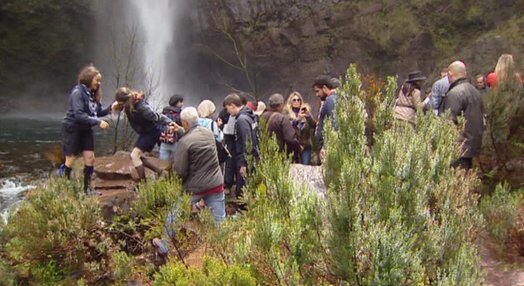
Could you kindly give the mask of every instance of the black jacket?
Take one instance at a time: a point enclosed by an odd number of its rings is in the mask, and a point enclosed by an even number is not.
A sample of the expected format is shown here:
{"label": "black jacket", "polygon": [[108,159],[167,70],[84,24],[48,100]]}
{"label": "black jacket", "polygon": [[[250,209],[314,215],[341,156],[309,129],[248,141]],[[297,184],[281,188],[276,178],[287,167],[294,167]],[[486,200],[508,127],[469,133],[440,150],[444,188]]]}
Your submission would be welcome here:
{"label": "black jacket", "polygon": [[252,145],[251,155],[252,154],[254,158],[258,159],[259,155],[258,149],[259,143],[259,139],[258,135],[259,129],[253,111],[247,107],[243,107],[236,116],[235,133],[235,142],[236,140],[235,149],[235,159],[238,166],[247,166],[247,160],[246,156],[248,153],[247,149],[248,145],[248,139]]}
{"label": "black jacket", "polygon": [[484,104],[482,95],[474,86],[470,84],[468,78],[461,78],[451,84],[450,88],[443,100],[442,107],[442,111],[450,110],[452,119],[458,125],[458,116],[464,116],[466,120],[464,131],[461,141],[465,141],[463,148],[463,151],[465,151],[464,158],[472,158],[480,154],[482,145],[482,137],[484,129]]}
{"label": "black jacket", "polygon": [[178,107],[168,106],[163,109],[163,114],[170,118],[170,119],[176,123],[178,124],[176,125],[182,126],[181,120],[180,118],[181,108]]}
{"label": "black jacket", "polygon": [[126,110],[126,114],[128,118],[130,124],[134,131],[139,134],[146,134],[156,129],[160,129],[159,124],[168,124],[173,121],[166,116],[153,111],[144,98],[134,105],[135,111],[130,111]]}
{"label": "black jacket", "polygon": [[90,129],[95,126],[99,125],[101,121],[98,117],[105,117],[111,110],[111,105],[104,109],[101,104],[95,101],[93,95],[89,93],[86,87],[82,85],[76,85],[71,93],[69,100],[69,108],[63,120],[70,123],[76,124],[79,128]]}

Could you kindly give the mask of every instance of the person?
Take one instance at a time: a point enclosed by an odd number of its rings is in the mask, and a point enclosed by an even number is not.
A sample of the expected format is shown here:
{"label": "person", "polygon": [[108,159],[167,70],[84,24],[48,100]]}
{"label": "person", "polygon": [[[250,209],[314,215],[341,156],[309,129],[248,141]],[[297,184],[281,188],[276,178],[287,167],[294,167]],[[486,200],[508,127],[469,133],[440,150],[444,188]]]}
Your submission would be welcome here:
{"label": "person", "polygon": [[336,128],[336,123],[335,112],[337,99],[338,95],[335,88],[334,89],[332,78],[326,75],[321,75],[316,77],[312,86],[315,92],[317,97],[323,102],[319,113],[319,117],[317,121],[316,134],[319,142],[320,152],[320,156],[321,160],[325,157],[324,140],[324,122],[327,118],[331,118],[332,120],[333,127]]}
{"label": "person", "polygon": [[[211,130],[199,125],[199,115],[197,111],[194,107],[187,107],[181,111],[181,118],[184,135],[179,141],[175,156],[177,159],[174,163],[174,169],[182,181],[184,191],[191,194],[191,203],[196,204],[203,199],[205,203],[210,209],[216,223],[219,223],[224,220],[226,216],[225,209],[225,200],[223,178],[219,163],[215,146],[215,136]],[[172,229],[177,217],[176,213],[180,210],[176,203],[173,210],[169,215],[165,226],[167,235],[173,239],[177,232]],[[161,239],[155,238],[153,243],[163,255],[168,255],[170,244],[167,239]],[[175,125],[175,131],[178,132],[179,126]]]}
{"label": "person", "polygon": [[102,93],[101,88],[102,75],[96,67],[90,65],[81,70],[78,77],[78,83],[73,89],[69,98],[69,107],[65,116],[62,121],[62,137],[63,149],[65,156],[65,163],[61,168],[66,178],[70,179],[73,165],[75,157],[81,153],[84,160],[84,193],[87,194],[91,187],[91,178],[94,172],[94,160],[95,162],[93,127],[98,126],[103,129],[109,129],[109,124],[100,118],[109,114],[111,110],[114,110],[117,104],[113,103],[104,109],[101,102]]}
{"label": "person", "polygon": [[490,89],[489,88],[487,84],[486,76],[485,76],[482,74],[477,74],[475,83],[476,82],[475,86],[481,93],[484,97],[488,94]]}
{"label": "person", "polygon": [[145,181],[146,177],[145,168],[148,168],[156,172],[159,177],[162,174],[163,170],[151,162],[143,155],[147,152],[151,152],[159,142],[161,131],[159,124],[167,125],[174,130],[177,125],[168,117],[153,111],[147,102],[144,94],[131,90],[126,87],[120,87],[115,94],[115,99],[121,108],[123,107],[128,119],[129,123],[134,131],[138,134],[138,138],[132,151],[130,157],[137,172],[140,181]]}
{"label": "person", "polygon": [[[497,64],[495,68],[495,72],[488,74],[487,81],[489,89],[495,89],[500,82],[506,82],[512,79],[511,75],[514,71],[515,67],[513,56],[510,54],[504,54],[499,57]],[[515,73],[514,77],[518,82],[522,83],[523,81],[519,73]]]}
{"label": "person", "polygon": [[394,109],[394,118],[401,121],[409,122],[414,127],[416,122],[415,122],[417,110],[423,109],[425,105],[429,103],[430,98],[428,98],[424,101],[421,100],[421,87],[427,78],[419,71],[410,72],[408,78],[405,83],[402,87],[396,100],[396,103]]}
{"label": "person", "polygon": [[198,105],[197,110],[199,117],[199,125],[206,128],[210,129],[213,133],[216,141],[220,143],[223,141],[224,136],[222,130],[218,126],[217,122],[213,121],[213,116],[216,110],[215,104],[209,100],[204,100]]}
{"label": "person", "polygon": [[447,76],[448,72],[448,68],[443,68],[440,72],[440,80],[439,80],[434,83],[432,87],[431,98],[431,104],[435,114],[440,115],[439,111],[442,103],[442,98],[445,97],[445,96],[449,89],[450,84],[448,79]]}
{"label": "person", "polygon": [[450,110],[451,118],[455,124],[458,124],[458,117],[463,116],[466,120],[465,126],[462,137],[464,155],[451,165],[456,168],[460,167],[468,171],[472,166],[472,162],[473,158],[479,155],[482,147],[482,137],[484,129],[484,106],[483,97],[477,88],[470,84],[467,75],[466,65],[460,61],[454,61],[449,67],[448,77],[450,84],[450,89],[443,101],[442,108],[443,111]]}
{"label": "person", "polygon": [[254,113],[257,119],[257,122],[260,122],[260,118],[263,113],[265,112],[266,108],[267,108],[265,103],[262,101],[258,101],[256,111],[255,109]]}
{"label": "person", "polygon": [[308,104],[304,102],[303,98],[299,92],[295,91],[290,94],[288,98],[286,107],[284,110],[284,114],[286,114],[291,122],[300,143],[302,152],[300,158],[303,165],[311,165],[312,149],[312,129],[317,125],[316,121],[311,114],[311,108]]}
{"label": "person", "polygon": [[[251,108],[243,105],[241,97],[235,93],[227,95],[223,101],[223,105],[231,116],[235,118],[235,126],[234,130],[235,138],[235,162],[237,169],[237,180],[236,197],[242,197],[245,184],[245,179],[250,169],[247,159],[247,155],[252,155],[255,160],[259,160],[259,155],[258,146],[259,142],[258,135],[258,124]],[[252,150],[247,150],[250,143]]]}
{"label": "person", "polygon": [[302,150],[302,148],[297,138],[295,130],[292,125],[287,116],[282,113],[284,106],[284,98],[281,94],[275,93],[269,99],[269,110],[265,112],[262,116],[266,123],[266,128],[271,134],[275,133],[280,152],[286,151],[288,155],[294,153],[295,162]]}
{"label": "person", "polygon": [[[174,156],[177,145],[178,139],[179,141],[178,133],[174,132],[164,124],[161,129],[161,141],[159,154],[159,158],[165,160],[172,162],[175,160]],[[184,104],[183,97],[175,93],[169,100],[169,106],[165,107],[162,113],[168,117],[174,122],[178,125],[181,125],[180,116],[181,111]]]}
{"label": "person", "polygon": [[230,155],[225,161],[224,170],[224,178],[225,194],[229,195],[233,186],[236,182],[237,168],[236,164],[235,127],[236,120],[234,116],[230,116],[225,107],[219,114],[217,121],[218,126],[222,129],[224,136],[224,146],[228,151]]}

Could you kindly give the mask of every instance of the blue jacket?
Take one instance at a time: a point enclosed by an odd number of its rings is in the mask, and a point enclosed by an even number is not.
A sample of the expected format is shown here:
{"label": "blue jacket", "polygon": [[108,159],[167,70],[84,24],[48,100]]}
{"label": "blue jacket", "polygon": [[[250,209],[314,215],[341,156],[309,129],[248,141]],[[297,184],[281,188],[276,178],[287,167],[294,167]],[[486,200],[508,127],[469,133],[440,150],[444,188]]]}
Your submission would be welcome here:
{"label": "blue jacket", "polygon": [[101,103],[95,102],[93,93],[91,94],[85,85],[79,84],[73,88],[69,98],[69,108],[63,120],[75,124],[79,127],[85,129],[91,129],[91,128],[99,125],[101,121],[98,117],[105,117],[111,110],[111,105],[104,109]]}
{"label": "blue jacket", "polygon": [[221,143],[223,139],[223,133],[218,127],[217,123],[211,119],[209,118],[199,118],[199,125],[206,128],[211,130],[213,133],[216,141],[220,142]]}
{"label": "blue jacket", "polygon": [[130,124],[134,131],[139,134],[146,134],[156,129],[160,129],[159,124],[168,124],[174,121],[164,115],[155,112],[149,105],[144,98],[134,105],[135,110],[134,112],[126,110],[126,114],[128,118]]}
{"label": "blue jacket", "polygon": [[433,84],[431,96],[432,100],[432,108],[438,111],[441,107],[443,98],[449,90],[450,86],[450,84],[447,76],[437,81]]}
{"label": "blue jacket", "polygon": [[337,129],[336,119],[334,113],[336,109],[336,105],[338,94],[335,92],[328,96],[321,108],[319,116],[318,124],[316,132],[316,135],[319,141],[320,147],[322,150],[324,143],[324,139],[323,135],[324,129],[324,120],[331,117],[332,121],[333,128]]}

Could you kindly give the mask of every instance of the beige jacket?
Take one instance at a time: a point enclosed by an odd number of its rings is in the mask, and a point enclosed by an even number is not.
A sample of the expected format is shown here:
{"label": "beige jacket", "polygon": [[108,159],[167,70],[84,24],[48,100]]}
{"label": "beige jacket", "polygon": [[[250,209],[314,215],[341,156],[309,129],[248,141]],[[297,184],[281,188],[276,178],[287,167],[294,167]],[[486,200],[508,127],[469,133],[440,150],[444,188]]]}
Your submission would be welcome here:
{"label": "beige jacket", "polygon": [[414,124],[416,116],[417,110],[424,107],[424,102],[421,101],[421,92],[419,89],[415,89],[410,97],[403,94],[402,90],[400,90],[399,95],[396,101],[396,105],[394,109],[394,119],[404,120]]}

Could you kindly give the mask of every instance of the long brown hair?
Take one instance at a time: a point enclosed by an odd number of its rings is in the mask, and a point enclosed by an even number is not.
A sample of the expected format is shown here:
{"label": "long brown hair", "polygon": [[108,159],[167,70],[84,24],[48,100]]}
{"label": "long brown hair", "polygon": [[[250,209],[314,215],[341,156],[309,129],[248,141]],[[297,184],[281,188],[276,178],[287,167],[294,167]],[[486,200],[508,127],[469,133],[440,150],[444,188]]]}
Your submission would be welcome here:
{"label": "long brown hair", "polygon": [[[94,78],[101,73],[98,69],[91,64],[83,68],[80,72],[78,76],[78,83],[81,84],[85,85],[88,89],[90,88]],[[102,97],[102,91],[100,86],[98,89],[92,92],[94,96],[94,98],[96,102],[100,102]]]}
{"label": "long brown hair", "polygon": [[126,113],[135,112],[137,111],[134,107],[135,99],[135,92],[131,91],[129,88],[125,87],[119,87],[115,93],[115,100],[119,103],[124,102],[124,108],[126,112]]}

